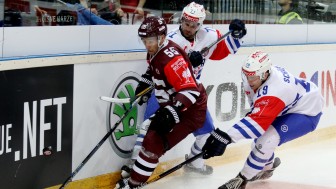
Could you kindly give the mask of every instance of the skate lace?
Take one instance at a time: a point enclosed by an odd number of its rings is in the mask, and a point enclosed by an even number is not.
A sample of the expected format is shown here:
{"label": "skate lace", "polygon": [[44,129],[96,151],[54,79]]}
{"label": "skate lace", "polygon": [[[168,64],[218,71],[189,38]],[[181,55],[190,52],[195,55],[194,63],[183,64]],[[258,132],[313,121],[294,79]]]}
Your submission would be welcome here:
{"label": "skate lace", "polygon": [[226,186],[228,189],[238,189],[241,184],[242,184],[243,180],[239,178],[236,178],[232,180],[227,183]]}

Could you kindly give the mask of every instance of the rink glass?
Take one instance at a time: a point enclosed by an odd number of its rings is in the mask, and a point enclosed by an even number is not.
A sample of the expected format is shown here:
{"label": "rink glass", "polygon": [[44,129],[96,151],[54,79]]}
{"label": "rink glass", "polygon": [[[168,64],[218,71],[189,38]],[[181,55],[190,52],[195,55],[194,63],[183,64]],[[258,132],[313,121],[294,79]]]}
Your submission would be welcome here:
{"label": "rink glass", "polygon": [[[144,17],[154,15],[160,16],[164,18],[168,24],[180,24],[181,10],[190,2],[185,0],[172,0],[168,1],[160,0],[147,0],[140,14],[133,14],[137,7],[137,2],[128,2],[128,4],[116,4],[115,1],[103,0],[90,0],[92,1],[81,0],[0,0],[0,7],[1,11],[0,22],[3,27],[32,26],[55,26],[80,25],[91,24],[82,19],[82,8],[88,11],[84,13],[93,19],[101,19],[115,25],[122,24],[140,24]],[[216,0],[214,1],[206,0],[204,6],[206,10],[207,14],[204,24],[228,24],[232,19],[237,18],[241,19],[247,24],[274,24],[281,9],[277,1],[267,0],[238,0],[234,1],[230,0]],[[301,16],[304,24],[335,24],[336,20],[336,1],[331,0],[307,1],[300,0],[295,4],[293,9]],[[124,11],[124,16],[120,18],[117,13],[120,7]],[[99,22],[97,23],[106,25],[106,22]]]}

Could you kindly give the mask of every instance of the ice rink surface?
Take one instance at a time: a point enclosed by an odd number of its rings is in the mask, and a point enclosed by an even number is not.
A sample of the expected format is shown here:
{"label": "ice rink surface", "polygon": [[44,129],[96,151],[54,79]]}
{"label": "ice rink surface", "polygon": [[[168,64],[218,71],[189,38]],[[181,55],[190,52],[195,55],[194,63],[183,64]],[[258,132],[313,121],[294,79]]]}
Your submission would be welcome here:
{"label": "ice rink surface", "polygon": [[[275,171],[273,177],[265,181],[259,181],[248,183],[246,189],[327,189],[336,189],[336,136],[326,140],[317,141],[307,144],[303,144],[293,147],[288,147],[284,146],[277,150],[275,155],[281,159],[282,163]],[[230,163],[226,163],[222,165],[215,165],[213,175],[209,176],[204,176],[193,174],[189,174],[179,170],[177,174],[162,179],[145,187],[145,189],[216,189],[227,181],[236,176],[243,166],[246,158]]]}

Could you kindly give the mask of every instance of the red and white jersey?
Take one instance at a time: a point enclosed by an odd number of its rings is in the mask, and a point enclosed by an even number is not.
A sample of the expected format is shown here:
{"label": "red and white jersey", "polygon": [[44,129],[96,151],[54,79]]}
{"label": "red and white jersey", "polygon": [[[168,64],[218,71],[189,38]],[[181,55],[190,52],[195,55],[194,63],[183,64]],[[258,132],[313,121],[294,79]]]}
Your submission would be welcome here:
{"label": "red and white jersey", "polygon": [[[200,51],[214,42],[223,35],[218,30],[208,27],[202,26],[197,32],[195,37],[193,41],[187,40],[182,34],[180,28],[176,28],[167,34],[167,39],[172,41],[179,45],[187,54],[193,51]],[[227,37],[216,45],[214,45],[204,57],[205,60],[209,59],[212,60],[222,60],[230,54],[235,54],[241,46],[242,42],[240,39],[235,39],[229,34]],[[201,72],[205,64],[201,64],[201,65],[193,69],[195,77],[198,79],[200,78]]]}
{"label": "red and white jersey", "polygon": [[187,55],[178,45],[171,41],[166,40],[162,46],[157,53],[153,56],[147,55],[147,60],[149,64],[148,68],[147,73],[150,74],[155,85],[155,95],[160,105],[174,104],[172,102],[178,101],[182,103],[186,109],[193,104],[206,103],[206,96],[204,88],[201,84],[198,84],[192,72],[192,67]]}
{"label": "red and white jersey", "polygon": [[259,138],[269,127],[277,117],[291,113],[304,114],[302,115],[315,116],[322,112],[324,98],[320,93],[318,88],[314,83],[295,77],[284,69],[284,68],[276,66],[272,66],[270,75],[266,81],[255,91],[252,90],[243,74],[243,83],[245,92],[251,105],[251,112],[232,127],[228,132],[234,141],[245,138]]}

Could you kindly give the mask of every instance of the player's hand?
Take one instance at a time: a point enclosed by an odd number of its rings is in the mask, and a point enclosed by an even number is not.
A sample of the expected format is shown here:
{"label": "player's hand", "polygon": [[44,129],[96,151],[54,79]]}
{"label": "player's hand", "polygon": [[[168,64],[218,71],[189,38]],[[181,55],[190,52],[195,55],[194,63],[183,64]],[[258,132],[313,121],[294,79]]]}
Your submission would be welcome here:
{"label": "player's hand", "polygon": [[125,13],[124,12],[121,8],[117,8],[115,11],[116,13],[119,17],[123,17]]}
{"label": "player's hand", "polygon": [[[143,74],[141,80],[140,80],[135,92],[135,94],[136,96],[140,94],[143,91],[152,85],[154,83],[151,80],[151,76],[147,74]],[[151,95],[151,91],[147,92],[146,94],[142,95],[142,96],[139,101],[138,104],[141,105],[147,102]]]}
{"label": "player's hand", "polygon": [[202,149],[203,153],[204,151],[203,158],[204,159],[208,159],[215,156],[221,156],[225,152],[226,146],[232,142],[230,136],[226,133],[217,128],[216,130],[212,131],[205,144]]}
{"label": "player's hand", "polygon": [[178,108],[174,106],[167,105],[167,106],[159,108],[155,113],[150,119],[152,120],[151,123],[149,127],[150,130],[155,130],[158,134],[163,135],[164,135],[170,132],[175,125],[180,122],[180,112]]}
{"label": "player's hand", "polygon": [[231,31],[231,34],[234,38],[239,39],[243,38],[246,35],[247,31],[245,25],[245,23],[241,20],[237,19],[233,19],[235,20],[232,20],[229,26],[229,30]]}
{"label": "player's hand", "polygon": [[142,7],[137,7],[134,12],[134,14],[138,14],[142,16],[144,16],[144,11]]}
{"label": "player's hand", "polygon": [[188,54],[189,58],[189,59],[191,63],[194,68],[199,66],[200,65],[204,63],[204,60],[202,54],[198,51],[194,51]]}

